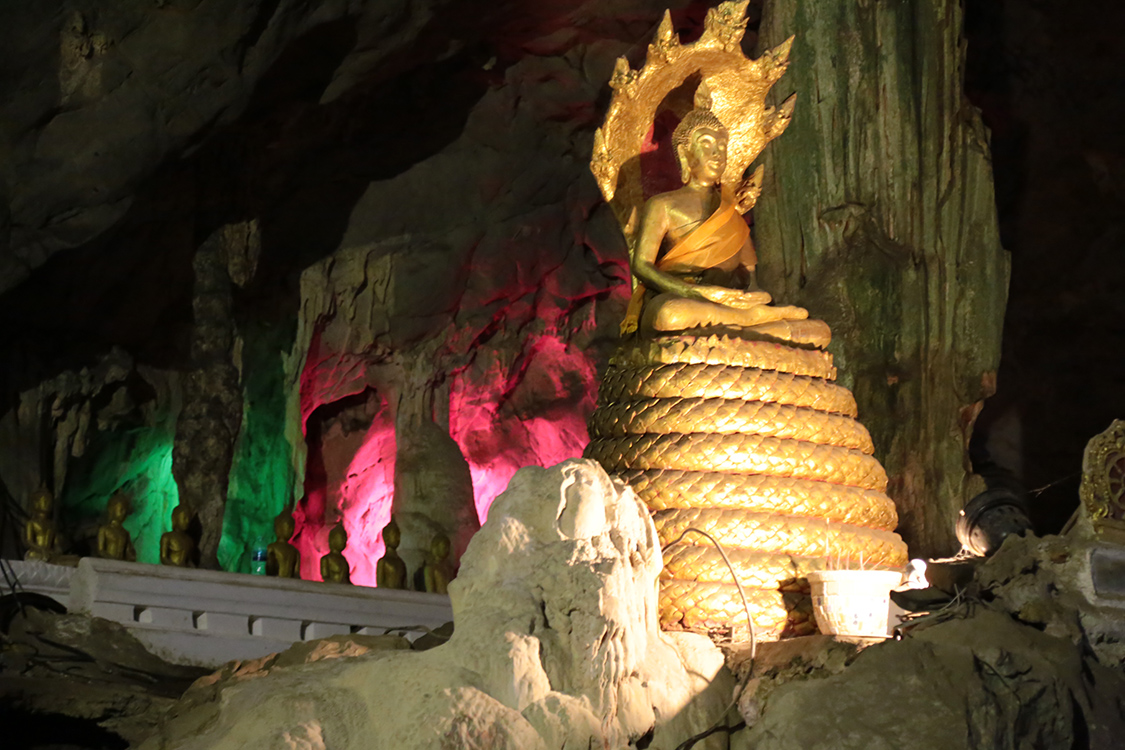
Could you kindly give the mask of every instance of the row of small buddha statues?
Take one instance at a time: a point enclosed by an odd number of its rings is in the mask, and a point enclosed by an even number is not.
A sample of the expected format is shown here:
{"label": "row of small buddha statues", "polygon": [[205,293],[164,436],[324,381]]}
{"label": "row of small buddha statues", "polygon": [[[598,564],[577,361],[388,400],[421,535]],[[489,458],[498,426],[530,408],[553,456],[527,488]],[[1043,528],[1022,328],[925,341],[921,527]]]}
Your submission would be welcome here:
{"label": "row of small buddha statues", "polygon": [[[53,516],[54,495],[45,488],[40,488],[31,497],[31,515],[24,528],[24,542],[27,548],[23,559],[30,561],[55,562],[66,556],[60,555],[58,534]],[[105,523],[99,526],[96,538],[96,553],[99,558],[136,562],[136,551],[129,532],[123,525],[130,509],[129,497],[120,492],[113,495],[107,503]],[[161,535],[160,558],[162,564],[181,567],[194,567],[195,541],[188,532],[191,515],[185,506],[179,505],[172,512],[172,530]]]}
{"label": "row of small buddha statues", "polygon": [[[449,559],[452,544],[447,536],[439,533],[434,536],[425,563],[410,581],[405,563],[396,551],[401,541],[401,531],[392,517],[382,532],[386,550],[376,565],[376,580],[378,588],[403,590],[407,589],[444,594],[448,592],[448,584],[455,575]],[[266,555],[266,574],[286,578],[300,578],[300,552],[290,541],[295,529],[295,521],[287,510],[275,518],[276,541],[268,545]],[[321,578],[327,582],[350,583],[350,566],[343,554],[347,542],[347,534],[342,524],[334,527],[329,535],[329,552],[320,559]]]}
{"label": "row of small buddha statues", "polygon": [[[423,567],[409,582],[406,565],[397,551],[402,535],[393,517],[383,531],[386,550],[376,567],[377,586],[391,589],[413,589],[434,593],[445,593],[454,573],[449,560],[451,545],[449,538],[442,533],[435,536]],[[58,536],[53,515],[53,494],[42,487],[32,496],[31,515],[24,528],[24,541],[27,547],[24,559],[50,562],[59,559]],[[106,521],[97,529],[97,557],[136,562],[136,552],[130,534],[123,524],[129,512],[129,498],[118,492],[107,502]],[[295,532],[295,520],[289,510],[285,510],[274,519],[275,540],[265,550],[265,575],[300,579],[301,553],[291,542]],[[178,567],[195,567],[196,543],[189,530],[193,515],[182,503],[172,510],[172,529],[160,537],[160,564]],[[329,552],[320,558],[321,579],[326,582],[351,584],[350,566],[343,553],[348,541],[346,530],[341,522],[328,533]]]}

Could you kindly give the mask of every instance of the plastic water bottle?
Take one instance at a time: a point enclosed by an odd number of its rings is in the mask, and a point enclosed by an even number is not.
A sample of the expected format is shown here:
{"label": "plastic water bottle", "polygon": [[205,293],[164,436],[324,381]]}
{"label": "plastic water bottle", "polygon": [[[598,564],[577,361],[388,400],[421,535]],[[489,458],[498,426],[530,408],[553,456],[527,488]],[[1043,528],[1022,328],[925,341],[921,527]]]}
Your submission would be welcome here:
{"label": "plastic water bottle", "polygon": [[266,575],[267,559],[267,544],[263,536],[257,536],[250,553],[250,571],[252,575]]}

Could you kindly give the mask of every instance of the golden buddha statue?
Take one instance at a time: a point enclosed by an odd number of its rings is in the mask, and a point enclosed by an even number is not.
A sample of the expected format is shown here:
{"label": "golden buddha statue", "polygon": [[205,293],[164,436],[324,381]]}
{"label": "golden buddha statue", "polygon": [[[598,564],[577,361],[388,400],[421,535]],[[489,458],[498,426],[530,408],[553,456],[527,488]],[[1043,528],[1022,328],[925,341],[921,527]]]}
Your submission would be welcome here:
{"label": "golden buddha statue", "polygon": [[97,537],[97,553],[100,558],[136,562],[136,553],[129,533],[123,526],[123,522],[130,510],[130,500],[125,494],[118,492],[109,499],[106,509],[107,521],[99,527]]}
{"label": "golden buddha statue", "polygon": [[[660,587],[660,618],[665,629],[728,630],[746,617],[735,579],[711,541],[686,529],[701,529],[722,543],[744,592],[759,636],[775,636],[807,626],[802,609],[791,602],[806,573],[832,562],[843,566],[898,567],[906,562],[906,547],[892,531],[898,522],[893,502],[883,493],[888,481],[866,430],[857,421],[853,394],[834,383],[829,327],[799,307],[773,306],[769,294],[755,288],[756,258],[743,214],[753,206],[761,190],[763,167],[742,177],[770,140],[782,134],[793,113],[793,97],[775,109],[765,106],[765,95],[785,70],[792,39],[752,61],[742,54],[746,2],[725,2],[708,12],[703,36],[690,45],[681,44],[666,13],[640,72],[619,60],[611,81],[614,92],[604,124],[596,133],[591,168],[626,237],[635,283],[619,346],[602,381],[585,454],[631,485],[650,508],[663,546],[684,538],[665,552]],[[641,172],[660,157],[657,116],[679,120],[669,144],[680,170],[681,188],[650,190],[656,177]]]}
{"label": "golden buddha statue", "polygon": [[328,539],[330,551],[321,558],[320,563],[322,581],[329,582],[350,584],[350,565],[342,553],[346,547],[348,539],[346,530],[341,522],[330,531]]}
{"label": "golden buddha statue", "polygon": [[25,560],[50,562],[57,555],[57,534],[53,516],[53,494],[44,486],[32,494],[30,499],[31,515],[24,528],[24,542],[27,548],[24,556]]}
{"label": "golden buddha statue", "polygon": [[424,591],[431,593],[448,594],[448,583],[453,579],[453,571],[448,559],[451,548],[450,539],[444,534],[439,533],[435,535],[432,541],[430,550],[423,568],[423,575]]}
{"label": "golden buddha statue", "polygon": [[[828,327],[820,321],[807,321],[808,312],[800,307],[770,305],[770,294],[753,288],[756,256],[737,201],[719,183],[727,166],[728,130],[711,111],[709,90],[704,82],[697,91],[695,108],[686,115],[676,129],[672,139],[684,186],[652,197],[644,203],[630,264],[637,283],[622,329],[625,334],[637,329],[638,319],[644,333],[681,331],[702,326],[736,326],[787,340],[800,339],[802,343],[828,343]],[[801,327],[769,325],[781,321],[804,321]],[[747,285],[745,292],[732,287]]]}
{"label": "golden buddha statue", "polygon": [[268,575],[285,578],[300,578],[300,552],[288,541],[293,537],[295,530],[295,521],[290,511],[286,508],[274,519],[274,527],[276,540],[267,546],[266,571]]}
{"label": "golden buddha statue", "polygon": [[171,516],[172,530],[161,535],[160,546],[160,564],[180,567],[194,567],[195,541],[187,531],[192,517],[188,508],[182,503],[174,508]]}
{"label": "golden buddha statue", "polygon": [[401,533],[393,516],[382,532],[385,549],[384,555],[379,560],[376,567],[376,582],[378,587],[390,589],[406,589],[407,572],[405,563],[397,553],[397,549],[401,541]]}

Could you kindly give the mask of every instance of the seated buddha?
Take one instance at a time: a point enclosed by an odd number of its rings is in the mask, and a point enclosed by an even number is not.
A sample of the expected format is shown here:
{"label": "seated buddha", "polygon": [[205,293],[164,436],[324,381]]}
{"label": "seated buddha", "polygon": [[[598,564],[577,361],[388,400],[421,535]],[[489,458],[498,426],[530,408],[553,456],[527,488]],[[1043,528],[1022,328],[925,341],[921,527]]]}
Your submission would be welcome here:
{"label": "seated buddha", "polygon": [[719,183],[727,165],[728,130],[708,108],[695,108],[680,122],[672,138],[684,186],[652,197],[644,204],[631,258],[631,269],[638,282],[621,330],[624,335],[638,329],[647,334],[679,332],[694,328],[715,326],[734,327],[781,340],[823,346],[830,336],[826,323],[808,319],[807,310],[792,306],[772,306],[769,293],[756,289],[754,277],[756,255],[737,198]]}
{"label": "seated buddha", "polygon": [[343,553],[348,541],[347,533],[342,523],[338,523],[330,532],[328,539],[330,552],[321,557],[320,568],[322,580],[328,582],[350,584],[350,566]]}
{"label": "seated buddha", "polygon": [[100,558],[136,562],[136,553],[129,531],[123,527],[123,523],[130,510],[129,498],[122,493],[115,493],[108,501],[106,510],[107,521],[99,527],[97,537],[97,553]]}
{"label": "seated buddha", "polygon": [[267,575],[285,578],[300,578],[301,557],[298,549],[289,542],[295,532],[295,521],[289,510],[284,510],[274,519],[274,525],[276,540],[267,546],[267,556],[266,567]]}
{"label": "seated buddha", "polygon": [[172,530],[161,535],[160,546],[160,560],[161,564],[179,567],[194,567],[195,542],[188,531],[192,518],[190,510],[182,503],[174,508],[171,516]]}
{"label": "seated buddha", "polygon": [[51,562],[57,554],[57,533],[53,517],[53,494],[43,486],[31,496],[31,516],[24,527],[24,542],[26,546],[25,560]]}

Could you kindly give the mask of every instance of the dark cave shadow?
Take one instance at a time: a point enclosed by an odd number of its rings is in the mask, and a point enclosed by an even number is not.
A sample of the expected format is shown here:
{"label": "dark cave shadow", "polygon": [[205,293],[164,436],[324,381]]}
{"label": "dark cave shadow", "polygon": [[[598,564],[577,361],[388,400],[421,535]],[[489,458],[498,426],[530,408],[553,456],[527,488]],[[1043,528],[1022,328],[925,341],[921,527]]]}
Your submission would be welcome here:
{"label": "dark cave shadow", "polygon": [[263,317],[276,322],[295,316],[298,307],[300,271],[337,249],[356,203],[370,182],[389,179],[441,150],[460,135],[471,110],[502,71],[482,74],[480,48],[470,47],[432,63],[434,50],[447,48],[449,30],[437,24],[421,33],[413,46],[394,54],[339,98],[323,105],[318,101],[343,60],[352,52],[357,36],[355,18],[345,18],[318,26],[290,43],[258,81],[242,116],[165,158],[137,188],[131,209],[108,231],[84,245],[54,254],[23,283],[0,296],[0,362],[0,415],[15,406],[18,394],[64,371],[90,366],[115,345],[122,347],[146,364],[165,369],[187,365],[191,327],[192,258],[198,245],[223,224],[258,218],[263,248],[256,277],[245,290],[234,290],[235,318]]}

